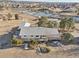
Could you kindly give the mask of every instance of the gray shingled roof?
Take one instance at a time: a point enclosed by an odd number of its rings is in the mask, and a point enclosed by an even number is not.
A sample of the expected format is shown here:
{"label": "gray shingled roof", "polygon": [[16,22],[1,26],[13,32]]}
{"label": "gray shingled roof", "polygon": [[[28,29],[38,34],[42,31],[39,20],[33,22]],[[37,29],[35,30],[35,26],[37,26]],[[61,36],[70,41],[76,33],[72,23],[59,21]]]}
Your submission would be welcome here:
{"label": "gray shingled roof", "polygon": [[57,29],[55,28],[50,28],[38,27],[23,27],[20,32],[20,35],[58,35],[59,33]]}

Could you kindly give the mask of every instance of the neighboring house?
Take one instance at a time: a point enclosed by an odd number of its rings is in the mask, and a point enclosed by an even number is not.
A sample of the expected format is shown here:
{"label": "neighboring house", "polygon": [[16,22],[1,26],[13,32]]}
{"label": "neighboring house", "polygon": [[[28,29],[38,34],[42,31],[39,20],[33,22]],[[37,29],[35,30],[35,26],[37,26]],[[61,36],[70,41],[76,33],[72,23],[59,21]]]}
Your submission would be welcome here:
{"label": "neighboring house", "polygon": [[72,8],[65,9],[59,13],[61,14],[59,15],[71,15],[69,16],[75,15],[73,16],[77,15],[77,8],[71,7]]}
{"label": "neighboring house", "polygon": [[20,34],[19,35],[21,38],[22,39],[25,41],[30,41],[32,39],[39,41],[44,41],[52,40],[56,39],[54,40],[60,39],[60,35],[57,29],[56,28],[52,28],[38,27],[22,27],[20,30]]}
{"label": "neighboring house", "polygon": [[74,7],[70,7],[70,8],[64,10],[64,11],[69,12],[76,12],[77,10],[78,9]]}

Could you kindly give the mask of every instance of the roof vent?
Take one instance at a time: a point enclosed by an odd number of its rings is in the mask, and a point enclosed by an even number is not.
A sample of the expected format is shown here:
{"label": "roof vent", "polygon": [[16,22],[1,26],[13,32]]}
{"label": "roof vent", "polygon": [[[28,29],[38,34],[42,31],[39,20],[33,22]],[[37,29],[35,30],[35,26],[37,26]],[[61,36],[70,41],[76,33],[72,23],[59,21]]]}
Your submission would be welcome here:
{"label": "roof vent", "polygon": [[26,23],[25,22],[24,27],[30,27],[30,23]]}

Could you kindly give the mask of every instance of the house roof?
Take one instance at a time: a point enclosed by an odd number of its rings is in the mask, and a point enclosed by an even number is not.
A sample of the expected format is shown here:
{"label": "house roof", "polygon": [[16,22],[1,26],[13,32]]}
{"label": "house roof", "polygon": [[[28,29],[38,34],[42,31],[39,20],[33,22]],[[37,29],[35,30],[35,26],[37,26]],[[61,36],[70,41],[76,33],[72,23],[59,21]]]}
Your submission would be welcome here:
{"label": "house roof", "polygon": [[24,27],[29,27],[31,24],[27,22],[23,21],[19,26],[19,30],[20,29]]}
{"label": "house roof", "polygon": [[20,32],[20,35],[59,35],[59,33],[57,29],[55,28],[50,28],[38,27],[23,27]]}
{"label": "house roof", "polygon": [[66,9],[63,11],[70,12],[77,11],[77,8],[73,7]]}

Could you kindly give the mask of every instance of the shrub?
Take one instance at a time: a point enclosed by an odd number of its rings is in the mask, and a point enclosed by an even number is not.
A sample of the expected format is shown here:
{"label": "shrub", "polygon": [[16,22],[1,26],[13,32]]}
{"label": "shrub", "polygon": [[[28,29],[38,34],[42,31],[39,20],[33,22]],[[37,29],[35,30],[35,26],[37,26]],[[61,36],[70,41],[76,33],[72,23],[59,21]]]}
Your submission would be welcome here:
{"label": "shrub", "polygon": [[20,39],[12,39],[12,46],[19,46],[23,44],[23,41]]}
{"label": "shrub", "polygon": [[74,38],[72,34],[68,33],[63,33],[63,38],[65,43],[73,43],[73,38]]}
{"label": "shrub", "polygon": [[12,14],[8,13],[7,16],[9,21],[10,19],[11,21]]}
{"label": "shrub", "polygon": [[15,14],[15,19],[18,20],[19,18],[18,14]]}
{"label": "shrub", "polygon": [[32,40],[31,43],[33,45],[37,45],[39,43],[35,40]]}
{"label": "shrub", "polygon": [[16,40],[12,39],[12,44],[16,44],[18,42]]}
{"label": "shrub", "polygon": [[30,45],[31,48],[33,48],[37,47],[38,43],[39,42],[35,40],[31,40]]}
{"label": "shrub", "polygon": [[46,47],[40,47],[41,53],[49,53],[50,51],[50,49]]}

